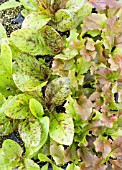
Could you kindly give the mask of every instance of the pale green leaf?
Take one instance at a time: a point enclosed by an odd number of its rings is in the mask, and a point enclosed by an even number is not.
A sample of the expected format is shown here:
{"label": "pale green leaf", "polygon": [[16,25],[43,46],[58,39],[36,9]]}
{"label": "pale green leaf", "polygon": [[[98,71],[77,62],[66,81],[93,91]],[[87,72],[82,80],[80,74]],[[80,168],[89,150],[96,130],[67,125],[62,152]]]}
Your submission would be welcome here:
{"label": "pale green leaf", "polygon": [[41,133],[41,126],[38,120],[37,119],[34,119],[30,120],[26,120],[20,123],[18,129],[20,136],[24,142],[26,147],[38,147],[39,143],[40,145]]}
{"label": "pale green leaf", "polygon": [[48,162],[52,163],[52,161],[45,155],[41,153],[38,154],[38,160],[39,158],[40,162]]}
{"label": "pale green leaf", "polygon": [[64,147],[56,142],[55,141],[51,141],[50,144],[50,153],[54,160],[56,164],[57,165],[61,165],[65,163],[64,160],[65,155],[64,154]]}
{"label": "pale green leaf", "polygon": [[3,43],[1,46],[1,50],[0,63],[0,75],[5,74],[11,76],[12,72],[12,53],[10,48],[7,43]]}
{"label": "pale green leaf", "polygon": [[70,82],[69,78],[65,77],[61,77],[63,78],[58,78],[53,80],[52,82],[48,84],[46,89],[45,94],[46,103],[48,104],[61,105],[63,103],[70,93]]}
{"label": "pale green leaf", "polygon": [[14,0],[10,0],[0,5],[0,11],[3,10],[5,10],[11,8],[15,8],[21,5],[21,3]]}
{"label": "pale green leaf", "polygon": [[25,119],[30,115],[28,103],[29,103],[30,96],[29,96],[25,94],[20,94],[18,95],[13,97],[9,100],[6,100],[6,101],[2,106],[0,109],[0,113],[4,113],[7,116],[13,119]]}
{"label": "pale green leaf", "polygon": [[41,170],[48,170],[48,163],[42,167]]}
{"label": "pale green leaf", "polygon": [[25,170],[40,170],[40,169],[39,165],[34,162],[34,161],[30,159],[24,158],[24,164],[25,168],[24,166]]}
{"label": "pale green leaf", "polygon": [[40,13],[34,12],[30,14],[24,19],[24,20],[22,24],[22,28],[33,28],[31,29],[37,30],[43,27],[44,26],[49,22],[51,18],[49,18],[49,17],[45,15],[41,15]]}
{"label": "pale green leaf", "polygon": [[6,31],[2,24],[0,22],[0,39],[5,38],[7,38]]}
{"label": "pale green leaf", "polygon": [[44,114],[44,112],[42,104],[40,102],[33,98],[31,98],[29,102],[29,107],[31,111],[31,112],[36,118],[40,119]]}
{"label": "pale green leaf", "polygon": [[12,140],[8,139],[4,141],[2,145],[2,148],[5,155],[8,159],[13,159],[13,160],[21,158],[23,150],[22,149],[19,144]]}
{"label": "pale green leaf", "polygon": [[80,167],[75,165],[76,164],[71,163],[73,164],[68,164],[67,168],[65,169],[68,170],[80,170]]}
{"label": "pale green leaf", "polygon": [[4,96],[0,93],[0,108],[2,105],[6,100]]}
{"label": "pale green leaf", "polygon": [[63,170],[63,169],[59,167],[54,164],[52,164],[53,170]]}
{"label": "pale green leaf", "polygon": [[71,145],[73,141],[74,133],[74,124],[72,118],[68,115],[64,113],[57,114],[56,112],[55,116],[50,123],[50,127],[49,134],[51,138],[55,141],[60,144],[69,145]]}
{"label": "pale green leaf", "polygon": [[34,0],[20,0],[20,2],[24,7],[24,8],[32,11],[36,11],[36,3],[35,5]]}

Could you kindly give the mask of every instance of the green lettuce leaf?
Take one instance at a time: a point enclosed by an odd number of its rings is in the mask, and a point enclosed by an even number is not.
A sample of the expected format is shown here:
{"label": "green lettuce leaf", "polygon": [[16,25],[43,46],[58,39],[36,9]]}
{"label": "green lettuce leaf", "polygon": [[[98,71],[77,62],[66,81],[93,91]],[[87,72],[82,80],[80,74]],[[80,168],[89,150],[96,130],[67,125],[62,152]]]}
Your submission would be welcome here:
{"label": "green lettuce leaf", "polygon": [[29,101],[29,107],[31,111],[31,112],[36,118],[40,119],[44,114],[44,112],[42,104],[40,102],[33,98],[32,97]]}
{"label": "green lettuce leaf", "polygon": [[35,0],[20,0],[20,2],[24,7],[24,8],[29,10],[32,11],[36,11],[36,5]]}
{"label": "green lettuce leaf", "polygon": [[0,40],[3,38],[7,38],[6,31],[2,24],[0,22]]}
{"label": "green lettuce leaf", "polygon": [[33,12],[27,16],[24,20],[22,24],[22,28],[30,28],[36,30],[40,29],[41,28],[47,24],[50,20],[52,18],[49,18],[49,17],[45,15],[40,15],[42,14],[35,12]]}
{"label": "green lettuce leaf", "polygon": [[19,144],[13,141],[13,140],[8,139],[4,141],[2,145],[2,148],[5,155],[8,159],[13,159],[11,160],[20,159],[21,158],[23,151]]}
{"label": "green lettuce leaf", "polygon": [[72,118],[68,115],[64,113],[57,114],[56,112],[54,119],[53,117],[52,120],[50,123],[50,127],[49,134],[51,138],[55,141],[60,144],[69,145],[71,145],[73,141],[74,133],[74,124]]}
{"label": "green lettuce leaf", "polygon": [[40,170],[40,169],[39,165],[34,162],[33,160],[26,158],[24,158],[24,167],[23,168],[27,170]]}
{"label": "green lettuce leaf", "polygon": [[15,8],[21,5],[21,3],[14,0],[10,0],[7,2],[5,2],[0,5],[0,11],[3,10],[5,10],[11,8]]}

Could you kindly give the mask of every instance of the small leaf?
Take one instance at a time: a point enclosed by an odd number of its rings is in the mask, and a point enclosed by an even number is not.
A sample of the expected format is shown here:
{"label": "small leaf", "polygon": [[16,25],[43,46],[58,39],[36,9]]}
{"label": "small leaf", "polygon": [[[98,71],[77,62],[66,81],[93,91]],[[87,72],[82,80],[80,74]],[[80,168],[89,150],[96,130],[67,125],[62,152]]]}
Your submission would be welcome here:
{"label": "small leaf", "polygon": [[42,170],[48,170],[48,163],[44,165],[41,169]]}
{"label": "small leaf", "polygon": [[53,80],[50,84],[48,84],[46,89],[45,94],[46,103],[48,104],[61,105],[63,103],[70,93],[70,82],[69,78],[65,77],[61,78],[57,78]]}
{"label": "small leaf", "polygon": [[20,0],[20,3],[25,7],[23,8],[33,11],[37,10],[36,9],[36,4],[32,3],[35,1],[29,0]]}
{"label": "small leaf", "polygon": [[59,167],[54,164],[52,164],[53,170],[63,170],[63,169]]}
{"label": "small leaf", "polygon": [[0,148],[0,169],[3,170],[3,169],[6,170],[11,170],[12,168],[12,167],[11,164],[12,166],[11,160],[6,157],[4,153],[2,148]]}
{"label": "small leaf", "polygon": [[41,139],[39,147],[40,148],[44,145],[48,137],[49,129],[49,118],[46,116],[40,119],[40,121],[42,130]]}
{"label": "small leaf", "polygon": [[43,154],[39,153],[38,155],[38,159],[42,162],[47,162],[52,163],[52,162],[48,157]]}
{"label": "small leaf", "polygon": [[55,116],[52,120],[50,124],[50,129],[49,134],[52,139],[58,143],[61,144],[67,145],[71,145],[73,141],[74,133],[74,126],[72,118],[68,115],[64,113],[59,113],[61,114],[55,114]]}
{"label": "small leaf", "polygon": [[67,168],[65,169],[68,170],[80,170],[80,167],[75,165],[76,164],[71,163],[73,164],[68,164]]}
{"label": "small leaf", "polygon": [[0,93],[0,108],[2,105],[6,100],[4,96]]}
{"label": "small leaf", "polygon": [[10,0],[0,5],[0,11],[3,10],[5,10],[11,8],[15,8],[21,5],[21,3],[14,0]]}
{"label": "small leaf", "polygon": [[41,126],[38,120],[37,119],[33,119],[29,121],[27,120],[26,120],[20,123],[18,129],[20,136],[24,142],[26,147],[38,147],[39,143],[40,143],[41,135]]}
{"label": "small leaf", "polygon": [[31,112],[36,118],[40,119],[44,114],[44,112],[42,104],[35,99],[33,98],[31,98],[29,102],[29,107],[31,111]]}
{"label": "small leaf", "polygon": [[21,158],[23,150],[22,149],[19,144],[13,141],[13,140],[8,139],[4,141],[2,145],[2,148],[5,155],[8,159],[16,159]]}
{"label": "small leaf", "polygon": [[42,15],[36,12],[33,12],[27,16],[24,20],[22,24],[22,28],[33,28],[31,29],[37,30],[43,27],[44,26],[49,22],[51,18],[50,18],[47,16],[46,15]]}
{"label": "small leaf", "polygon": [[40,170],[40,169],[39,165],[34,162],[34,161],[30,159],[24,158],[24,166],[26,167],[23,167],[27,170]]}

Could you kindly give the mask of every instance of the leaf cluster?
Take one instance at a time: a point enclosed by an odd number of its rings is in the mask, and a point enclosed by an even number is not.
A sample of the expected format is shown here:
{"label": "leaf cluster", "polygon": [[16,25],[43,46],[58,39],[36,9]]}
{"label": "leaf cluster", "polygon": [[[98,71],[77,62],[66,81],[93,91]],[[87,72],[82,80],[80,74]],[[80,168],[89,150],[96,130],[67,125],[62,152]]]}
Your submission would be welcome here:
{"label": "leaf cluster", "polygon": [[[63,165],[67,165],[66,170],[106,170],[109,168],[117,170],[122,168],[122,73],[122,4],[113,0],[88,0],[42,0],[21,0],[18,2],[10,0],[0,6],[0,10],[2,10],[23,5],[25,10],[21,11],[25,18],[22,24],[22,28],[11,33],[10,38],[7,37],[4,27],[0,23],[0,138],[5,137],[16,130],[18,131],[20,137],[24,143],[24,149],[16,142],[10,139],[6,139],[3,143],[0,149],[0,169],[7,170],[17,167],[21,170],[36,170],[40,169],[39,163],[45,163],[41,170],[47,170],[50,163],[52,166],[53,170],[61,170]],[[67,30],[70,35],[65,35]]]}

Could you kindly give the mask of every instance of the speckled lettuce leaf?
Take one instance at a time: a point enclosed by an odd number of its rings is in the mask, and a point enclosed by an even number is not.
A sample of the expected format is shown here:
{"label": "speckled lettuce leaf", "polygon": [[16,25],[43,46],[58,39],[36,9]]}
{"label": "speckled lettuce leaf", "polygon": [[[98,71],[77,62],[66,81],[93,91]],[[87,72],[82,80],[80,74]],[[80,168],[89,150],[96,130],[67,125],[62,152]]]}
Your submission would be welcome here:
{"label": "speckled lettuce leaf", "polygon": [[53,117],[50,123],[50,127],[49,134],[51,138],[55,141],[60,144],[69,145],[71,145],[73,141],[74,133],[74,124],[72,118],[68,115],[64,113],[57,114],[56,112],[55,117]]}
{"label": "speckled lettuce leaf", "polygon": [[32,12],[34,13],[29,14],[24,20],[22,24],[22,28],[31,28],[35,30],[37,30],[41,28],[47,24],[50,20],[52,18],[49,18],[49,17],[45,15],[41,15],[41,14],[37,12]]}
{"label": "speckled lettuce leaf", "polygon": [[48,106],[48,104],[51,105],[49,104],[56,105],[61,105],[63,103],[70,93],[70,82],[69,78],[65,77],[61,77],[63,78],[57,78],[50,82],[47,86],[45,92],[45,99]]}
{"label": "speckled lettuce leaf", "polygon": [[41,137],[39,145],[35,147],[31,147],[33,146],[29,147],[27,145],[26,150],[26,157],[29,157],[30,158],[38,154],[38,153],[41,147],[42,149],[43,146],[46,142],[48,137],[49,129],[49,118],[46,116],[39,119],[39,120],[41,127]]}
{"label": "speckled lettuce leaf", "polygon": [[0,5],[0,11],[3,10],[9,9],[10,8],[14,8],[15,6],[15,8],[21,5],[21,3],[14,0],[9,0],[9,1],[4,3]]}
{"label": "speckled lettuce leaf", "polygon": [[8,159],[13,159],[13,160],[21,158],[23,150],[22,149],[19,144],[12,140],[8,139],[7,139],[3,142],[2,147],[3,151],[5,155]]}
{"label": "speckled lettuce leaf", "polygon": [[2,24],[0,22],[0,39],[5,38],[7,38],[6,31]]}
{"label": "speckled lettuce leaf", "polygon": [[6,116],[4,113],[0,113],[0,136],[3,136],[8,135],[14,131],[17,126],[18,122],[18,120],[14,120],[7,117]]}
{"label": "speckled lettuce leaf", "polygon": [[44,114],[44,112],[42,104],[40,102],[33,98],[32,97],[29,101],[29,107],[31,111],[31,112],[36,118],[40,119]]}
{"label": "speckled lettuce leaf", "polygon": [[25,168],[27,170],[40,170],[40,169],[39,165],[34,162],[33,160],[26,158],[24,158],[24,167],[22,168]]}
{"label": "speckled lettuce leaf", "polygon": [[33,30],[29,28],[22,28],[24,29],[17,30],[13,32],[12,31],[11,38],[12,42],[14,43],[16,47],[18,47],[21,51],[32,54],[33,55],[41,55],[52,54],[51,49],[47,46],[46,45],[46,44],[43,37],[42,38],[41,32],[36,32]]}
{"label": "speckled lettuce leaf", "polygon": [[17,95],[7,100],[6,101],[2,106],[0,109],[0,113],[4,113],[7,116],[13,119],[26,119],[31,113],[29,111],[29,105],[28,107],[29,99],[32,98],[28,95],[24,94],[20,94],[18,95]]}
{"label": "speckled lettuce leaf", "polygon": [[0,108],[2,105],[6,100],[4,96],[0,93]]}
{"label": "speckled lettuce leaf", "polygon": [[18,30],[14,31],[11,35],[11,39],[12,41],[15,45],[17,47],[22,51],[28,53],[30,53],[32,55],[50,55],[57,54],[61,52],[64,46],[62,36],[61,38],[60,34],[51,27],[49,26],[44,26],[44,27],[40,29],[37,31],[34,30],[29,28],[25,28]]}
{"label": "speckled lettuce leaf", "polygon": [[41,133],[41,126],[38,120],[36,119],[28,119],[30,120],[26,120],[20,123],[18,129],[20,136],[25,144],[25,147],[29,148],[30,147],[38,147],[39,143],[40,145]]}
{"label": "speckled lettuce leaf", "polygon": [[28,75],[23,72],[17,72],[13,74],[13,79],[17,87],[23,92],[27,91],[31,91],[36,90],[38,86],[39,86],[41,82],[37,79]]}
{"label": "speckled lettuce leaf", "polygon": [[57,21],[57,29],[62,32],[69,30],[70,30],[77,27],[81,22],[82,24],[83,19],[87,17],[89,14],[90,16],[90,14],[92,10],[92,6],[88,3],[85,2],[85,1],[80,2],[82,1],[76,3],[79,3],[72,6],[71,4],[71,6],[69,5],[68,9],[62,9],[58,10],[55,14],[55,17]]}

